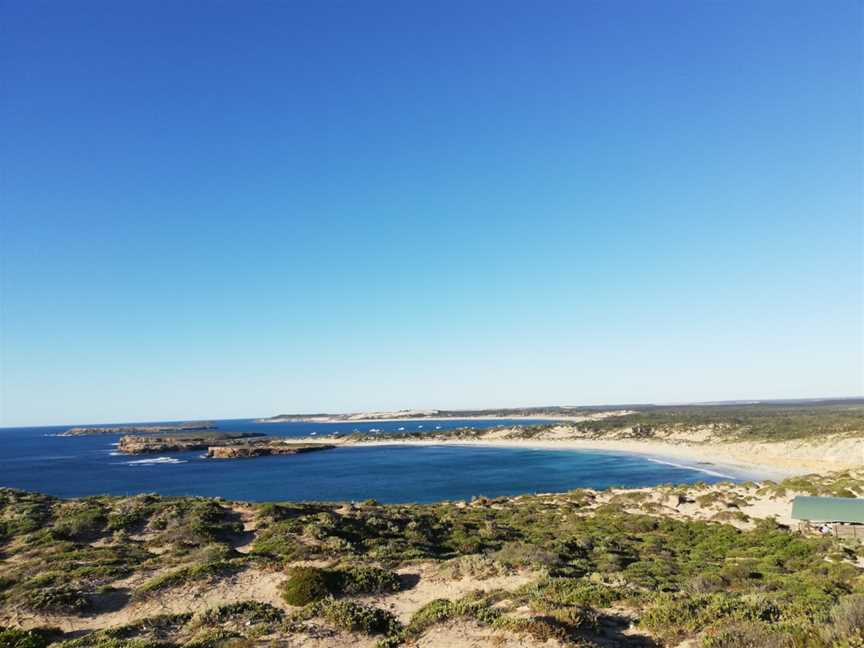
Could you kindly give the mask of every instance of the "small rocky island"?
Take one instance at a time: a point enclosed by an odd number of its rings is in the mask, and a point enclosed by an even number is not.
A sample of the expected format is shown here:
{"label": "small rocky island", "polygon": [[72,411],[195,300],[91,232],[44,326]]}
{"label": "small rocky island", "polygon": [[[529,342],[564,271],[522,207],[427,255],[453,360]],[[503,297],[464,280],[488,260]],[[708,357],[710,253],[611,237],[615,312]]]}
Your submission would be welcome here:
{"label": "small rocky island", "polygon": [[285,439],[271,437],[258,433],[187,433],[167,435],[125,435],[120,440],[117,450],[129,454],[151,454],[201,450],[205,450],[208,457],[218,459],[248,458],[275,455],[296,454],[334,448],[336,446],[319,443],[300,443]]}
{"label": "small rocky island", "polygon": [[262,433],[196,432],[179,432],[168,435],[161,435],[148,434],[144,435],[128,434],[120,438],[118,447],[119,451],[130,454],[145,454],[199,450],[206,450],[212,446],[217,446],[247,443],[252,439],[266,437]]}
{"label": "small rocky island", "polygon": [[249,443],[244,445],[222,446],[212,446],[208,448],[207,456],[216,459],[248,458],[265,456],[299,454],[323,450],[334,449],[336,445],[317,443],[309,444],[270,440],[262,441],[255,443]]}
{"label": "small rocky island", "polygon": [[58,434],[57,436],[78,436],[108,434],[155,434],[167,432],[179,432],[213,430],[218,428],[213,421],[199,421],[197,422],[189,422],[176,425],[142,426],[85,427],[74,427]]}

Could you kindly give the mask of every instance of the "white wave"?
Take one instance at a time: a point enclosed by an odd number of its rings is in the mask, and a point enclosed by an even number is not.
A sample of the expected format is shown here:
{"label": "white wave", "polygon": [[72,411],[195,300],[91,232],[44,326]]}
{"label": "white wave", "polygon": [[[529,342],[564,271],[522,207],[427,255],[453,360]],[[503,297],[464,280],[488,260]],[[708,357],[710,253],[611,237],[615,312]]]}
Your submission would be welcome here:
{"label": "white wave", "polygon": [[712,470],[691,465],[682,464],[649,457],[648,460],[652,462],[671,466],[679,468],[701,472],[714,476],[729,479],[736,479],[735,475],[730,475]]}
{"label": "white wave", "polygon": [[157,458],[144,459],[125,462],[125,465],[145,465],[168,464],[178,464],[187,463],[187,461],[175,458],[167,457],[155,457]]}
{"label": "white wave", "polygon": [[119,446],[119,442],[115,442],[110,444],[112,446]]}
{"label": "white wave", "polygon": [[124,454],[124,453],[116,451],[109,451],[109,455],[112,456],[123,456]]}

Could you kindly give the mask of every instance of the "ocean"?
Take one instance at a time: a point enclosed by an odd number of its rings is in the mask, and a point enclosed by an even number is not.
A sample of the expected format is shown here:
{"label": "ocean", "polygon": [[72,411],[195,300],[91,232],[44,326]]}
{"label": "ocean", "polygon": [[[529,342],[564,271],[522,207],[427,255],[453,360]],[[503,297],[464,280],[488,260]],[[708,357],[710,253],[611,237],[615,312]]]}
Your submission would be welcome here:
{"label": "ocean", "polygon": [[[468,446],[414,445],[349,446],[316,453],[231,460],[205,459],[201,451],[152,455],[123,455],[115,450],[120,435],[61,437],[55,435],[72,426],[0,428],[0,486],[41,492],[66,498],[102,494],[127,495],[145,492],[167,495],[200,495],[252,501],[333,501],[373,499],[387,503],[430,502],[569,490],[577,488],[640,487],[669,483],[736,481],[756,476],[708,464],[688,465],[635,454],[609,452]],[[465,426],[480,427],[533,422],[524,420],[438,420],[355,423],[260,423],[246,419],[216,421],[220,431],[253,432],[296,438],[354,432],[431,431]]]}

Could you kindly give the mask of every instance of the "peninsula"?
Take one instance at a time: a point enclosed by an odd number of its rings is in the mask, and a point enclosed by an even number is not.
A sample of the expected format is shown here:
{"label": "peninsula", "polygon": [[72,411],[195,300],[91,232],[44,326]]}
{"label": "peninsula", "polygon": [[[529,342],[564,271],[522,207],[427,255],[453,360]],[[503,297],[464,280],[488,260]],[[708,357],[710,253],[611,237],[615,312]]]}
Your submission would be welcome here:
{"label": "peninsula", "polygon": [[255,420],[259,423],[310,422],[319,423],[370,422],[383,421],[438,420],[454,419],[465,420],[511,419],[562,420],[578,421],[595,420],[632,413],[630,410],[624,408],[555,406],[554,407],[519,408],[464,410],[406,409],[391,411],[375,411],[335,414],[283,414]]}
{"label": "peninsula", "polygon": [[157,454],[201,450],[205,450],[207,458],[222,459],[249,458],[277,455],[287,455],[332,449],[336,445],[321,443],[299,443],[291,440],[271,437],[258,433],[179,433],[166,436],[146,435],[142,436],[132,435],[123,436],[119,441],[118,451],[128,454]]}
{"label": "peninsula", "polygon": [[141,426],[112,426],[104,427],[100,426],[86,427],[74,427],[58,434],[57,436],[79,436],[109,434],[150,434],[168,432],[200,431],[217,429],[216,423],[209,421],[202,421],[200,422],[189,422],[173,425]]}

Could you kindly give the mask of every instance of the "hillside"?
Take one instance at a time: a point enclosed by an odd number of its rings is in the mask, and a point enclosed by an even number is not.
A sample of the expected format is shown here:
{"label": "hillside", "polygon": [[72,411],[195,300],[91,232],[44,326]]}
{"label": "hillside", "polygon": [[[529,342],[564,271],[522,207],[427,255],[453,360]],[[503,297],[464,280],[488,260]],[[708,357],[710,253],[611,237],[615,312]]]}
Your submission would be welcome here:
{"label": "hillside", "polygon": [[857,647],[864,624],[864,548],[827,537],[803,537],[788,527],[789,501],[796,493],[864,496],[864,472],[848,472],[771,483],[574,492],[426,505],[380,505],[374,502],[253,504],[212,499],[155,496],[95,497],[68,501],[8,489],[0,491],[0,625],[9,626],[0,645],[117,648],[188,646],[312,645],[317,647],[418,645],[477,646],[778,646]]}

